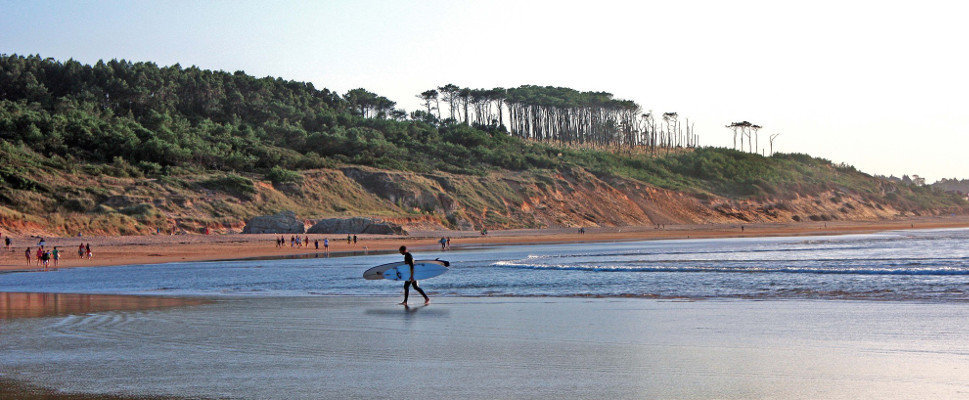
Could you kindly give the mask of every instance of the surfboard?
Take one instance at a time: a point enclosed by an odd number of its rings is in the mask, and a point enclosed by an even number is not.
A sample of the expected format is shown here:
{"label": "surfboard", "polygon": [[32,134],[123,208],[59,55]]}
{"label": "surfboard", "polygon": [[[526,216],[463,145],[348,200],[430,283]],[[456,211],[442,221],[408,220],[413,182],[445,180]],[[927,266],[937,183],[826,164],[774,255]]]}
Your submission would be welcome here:
{"label": "surfboard", "polygon": [[[410,279],[410,267],[402,261],[377,266],[370,268],[363,273],[363,277],[368,280],[377,280],[384,279],[398,281],[405,281]],[[422,280],[438,276],[448,271],[449,262],[441,260],[414,260],[414,274],[416,280]]]}

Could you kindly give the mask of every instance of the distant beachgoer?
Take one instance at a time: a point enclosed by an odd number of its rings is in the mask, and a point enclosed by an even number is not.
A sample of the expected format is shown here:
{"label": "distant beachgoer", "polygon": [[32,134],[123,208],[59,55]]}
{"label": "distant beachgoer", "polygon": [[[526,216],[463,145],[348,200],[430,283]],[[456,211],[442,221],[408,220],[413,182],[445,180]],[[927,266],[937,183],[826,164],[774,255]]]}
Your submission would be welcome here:
{"label": "distant beachgoer", "polygon": [[44,252],[42,247],[38,247],[36,254],[36,262],[39,266],[41,264],[43,260],[42,260]]}
{"label": "distant beachgoer", "polygon": [[303,242],[305,246],[309,246],[309,240],[308,236],[304,236],[304,240]]}
{"label": "distant beachgoer", "polygon": [[324,249],[326,254],[328,255],[329,242],[328,238],[324,238],[324,242],[323,240],[324,245]]}
{"label": "distant beachgoer", "polygon": [[317,239],[315,239],[314,242],[315,249],[318,250],[319,248],[319,240]]}
{"label": "distant beachgoer", "polygon": [[78,254],[79,258],[83,258],[85,253],[85,248],[83,242],[81,245],[80,243],[78,250]]}
{"label": "distant beachgoer", "polygon": [[25,251],[26,264],[29,266],[31,261],[31,252],[29,246]]}
{"label": "distant beachgoer", "polygon": [[44,251],[41,255],[41,260],[45,271],[49,269],[51,256],[50,252],[46,251]]}
{"label": "distant beachgoer", "polygon": [[741,226],[741,230],[742,232],[746,229],[745,228],[742,224]]}
{"label": "distant beachgoer", "polygon": [[295,237],[291,236],[290,239],[290,245],[291,247],[295,247]]}
{"label": "distant beachgoer", "polygon": [[39,247],[44,248],[46,244],[45,239],[42,237],[41,237],[38,244]]}
{"label": "distant beachgoer", "polygon": [[53,261],[53,265],[55,269],[56,267],[57,269],[60,256],[60,252],[56,246],[52,250],[51,254]]}
{"label": "distant beachgoer", "polygon": [[451,239],[452,238],[448,237],[446,239],[446,245],[448,249],[450,249]]}
{"label": "distant beachgoer", "polygon": [[85,246],[86,256],[88,259],[92,258],[93,254],[89,243],[88,242]]}
{"label": "distant beachgoer", "polygon": [[349,246],[351,243],[351,235],[348,234],[347,238],[347,242]]}
{"label": "distant beachgoer", "polygon": [[353,235],[353,243],[354,245],[358,243],[357,242],[358,240],[357,235]]}
{"label": "distant beachgoer", "polygon": [[5,247],[8,251],[11,245],[11,240],[9,236],[7,237],[5,237]]}
{"label": "distant beachgoer", "polygon": [[444,237],[442,237],[439,241],[442,251],[446,249],[447,239]]}
{"label": "distant beachgoer", "polygon": [[414,263],[413,256],[407,250],[406,246],[401,246],[399,249],[400,254],[404,255],[404,261],[410,268],[410,279],[405,282],[404,287],[404,300],[399,304],[406,305],[409,294],[409,288],[412,284],[414,288],[424,297],[426,305],[430,302],[428,297],[418,285],[418,281],[414,279]]}

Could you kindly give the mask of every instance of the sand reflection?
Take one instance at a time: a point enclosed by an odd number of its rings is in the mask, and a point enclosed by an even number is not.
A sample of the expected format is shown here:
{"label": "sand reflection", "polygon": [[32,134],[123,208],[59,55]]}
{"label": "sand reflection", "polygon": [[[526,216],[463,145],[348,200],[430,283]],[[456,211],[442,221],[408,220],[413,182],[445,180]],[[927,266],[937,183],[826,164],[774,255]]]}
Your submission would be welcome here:
{"label": "sand reflection", "polygon": [[161,297],[109,295],[75,294],[41,293],[0,293],[0,319],[44,317],[94,313],[94,312],[136,310],[187,306],[205,304],[207,300]]}

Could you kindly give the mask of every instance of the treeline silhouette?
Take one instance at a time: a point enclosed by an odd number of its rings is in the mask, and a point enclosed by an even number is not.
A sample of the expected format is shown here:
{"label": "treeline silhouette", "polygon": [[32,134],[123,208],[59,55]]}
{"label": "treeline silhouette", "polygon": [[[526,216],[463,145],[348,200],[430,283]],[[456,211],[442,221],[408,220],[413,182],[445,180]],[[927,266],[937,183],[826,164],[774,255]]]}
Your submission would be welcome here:
{"label": "treeline silhouette", "polygon": [[462,88],[452,83],[420,93],[417,97],[421,99],[425,109],[412,117],[430,122],[457,122],[477,126],[505,126],[506,121],[509,132],[518,137],[546,142],[560,142],[568,144],[589,144],[601,146],[630,147],[644,146],[654,149],[697,146],[698,137],[689,121],[681,122],[677,113],[668,111],[660,116],[662,123],[650,111],[644,113],[638,104],[630,100],[615,99],[610,92],[581,92],[570,88],[528,85],[508,89],[502,88],[482,89]]}

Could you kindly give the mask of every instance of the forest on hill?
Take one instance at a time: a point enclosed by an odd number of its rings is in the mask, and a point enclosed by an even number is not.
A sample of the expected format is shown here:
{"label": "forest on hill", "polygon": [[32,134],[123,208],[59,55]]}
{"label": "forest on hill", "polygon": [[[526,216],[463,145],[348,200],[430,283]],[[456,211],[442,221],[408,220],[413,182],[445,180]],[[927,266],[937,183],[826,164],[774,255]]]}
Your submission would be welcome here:
{"label": "forest on hill", "polygon": [[[697,134],[675,112],[654,116],[632,101],[613,98],[609,93],[530,85],[507,89],[469,89],[450,84],[420,93],[425,109],[407,113],[389,99],[361,88],[341,95],[309,83],[174,65],[162,67],[150,62],[102,61],[92,65],[32,56],[0,55],[0,187],[0,205],[18,212],[94,212],[92,206],[66,207],[72,198],[46,174],[60,171],[75,177],[108,175],[124,178],[154,178],[220,175],[210,186],[246,189],[261,179],[275,184],[300,183],[306,171],[359,166],[414,173],[449,173],[482,177],[497,172],[586,170],[600,177],[618,177],[702,197],[738,199],[818,193],[833,190],[855,190],[872,197],[889,196],[899,209],[923,209],[965,206],[962,200],[921,187],[891,183],[827,161],[800,154],[778,154],[768,157],[727,149],[697,147]],[[44,206],[31,206],[33,192],[55,197]],[[96,203],[104,199],[96,195],[85,201]]]}
{"label": "forest on hill", "polygon": [[[451,114],[442,119],[438,108],[412,113],[410,118],[389,99],[359,88],[342,96],[306,83],[234,73],[113,60],[89,66],[75,62],[11,55],[0,57],[0,125],[4,140],[24,145],[45,156],[75,157],[82,161],[109,163],[119,156],[147,172],[167,171],[173,167],[195,167],[231,171],[260,172],[276,167],[290,170],[328,167],[344,163],[402,170],[479,173],[490,168],[517,170],[554,167],[564,162],[590,166],[641,162],[568,151],[519,138],[569,143],[626,144],[620,126],[628,123],[639,105],[603,92],[580,92],[565,88],[528,86],[507,90],[476,91],[448,85],[442,88],[442,100],[450,104]],[[670,148],[677,142],[660,134],[638,139]],[[512,136],[503,124],[502,105],[507,104]],[[489,104],[496,100],[497,115]]]}

